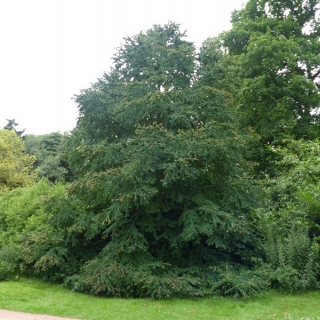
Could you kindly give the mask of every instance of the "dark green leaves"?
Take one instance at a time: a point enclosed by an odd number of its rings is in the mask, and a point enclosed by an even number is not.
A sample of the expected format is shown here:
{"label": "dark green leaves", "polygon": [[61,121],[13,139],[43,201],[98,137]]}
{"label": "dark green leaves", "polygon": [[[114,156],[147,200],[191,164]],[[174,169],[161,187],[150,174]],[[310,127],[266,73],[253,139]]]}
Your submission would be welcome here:
{"label": "dark green leaves", "polygon": [[[73,268],[81,266],[78,274],[69,278],[74,287],[97,294],[166,297],[176,294],[198,295],[203,293],[204,282],[199,278],[188,275],[189,269],[203,270],[211,264],[219,264],[223,260],[234,260],[241,256],[241,250],[252,240],[247,215],[256,202],[255,192],[252,183],[245,174],[247,167],[244,157],[248,138],[246,133],[239,131],[232,96],[235,85],[227,83],[234,73],[232,68],[225,68],[224,55],[214,42],[209,41],[201,51],[201,58],[197,59],[193,44],[185,40],[185,35],[174,22],[163,26],[157,26],[136,36],[126,38],[114,57],[114,68],[89,89],[83,91],[75,98],[79,105],[80,116],[77,127],[68,140],[67,160],[78,178],[69,186],[69,198],[53,203],[50,210],[55,212],[53,222],[61,237],[56,249],[60,252],[60,244],[65,243],[72,258]],[[50,257],[54,244],[50,243],[45,257]],[[67,266],[57,266],[63,274]],[[178,285],[187,290],[183,294]],[[81,249],[84,257],[79,256]]]}

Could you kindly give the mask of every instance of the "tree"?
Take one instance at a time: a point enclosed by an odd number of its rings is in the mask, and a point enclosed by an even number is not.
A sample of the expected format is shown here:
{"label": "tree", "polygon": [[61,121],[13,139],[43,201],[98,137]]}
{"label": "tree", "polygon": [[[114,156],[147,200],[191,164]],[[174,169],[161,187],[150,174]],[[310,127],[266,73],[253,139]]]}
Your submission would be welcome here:
{"label": "tree", "polygon": [[252,126],[261,137],[261,144],[279,144],[283,139],[290,137],[297,139],[313,139],[319,136],[319,116],[318,109],[320,101],[319,89],[320,59],[319,53],[320,45],[318,40],[320,32],[319,16],[317,12],[319,8],[319,0],[280,1],[272,0],[249,0],[244,9],[234,12],[232,18],[232,29],[222,36],[224,45],[232,56],[236,56],[242,68],[242,86],[238,96],[238,107],[243,113],[243,126]]}
{"label": "tree", "polygon": [[22,137],[22,135],[25,131],[25,129],[21,131],[16,130],[16,126],[20,125],[14,121],[16,120],[14,119],[7,119],[8,122],[4,128],[5,129],[10,130],[14,130],[15,133],[20,137]]}
{"label": "tree", "polygon": [[36,159],[32,156],[27,155],[23,154],[24,146],[22,139],[12,130],[1,129],[0,132],[0,190],[6,189],[10,189],[27,186],[33,183],[36,177],[36,173],[33,169],[33,164]]}
{"label": "tree", "polygon": [[49,179],[51,182],[60,181],[71,178],[71,174],[68,169],[67,163],[62,159],[62,147],[64,139],[64,135],[58,132],[54,132],[49,134],[34,136],[36,135],[26,135],[24,138],[25,150],[26,154],[33,155],[35,156],[37,160],[34,164],[34,168],[37,169],[39,178],[45,177]]}
{"label": "tree", "polygon": [[[168,297],[174,294],[187,295],[203,295],[205,290],[210,290],[213,279],[217,276],[215,266],[225,263],[240,263],[252,239],[248,217],[256,202],[254,186],[247,176],[247,166],[243,156],[246,151],[246,135],[238,130],[235,111],[230,105],[228,90],[219,79],[213,80],[208,65],[204,69],[208,71],[205,78],[196,71],[197,65],[206,66],[197,59],[193,44],[185,40],[185,33],[181,32],[177,24],[171,23],[164,26],[156,25],[151,29],[132,37],[124,37],[124,43],[113,57],[114,68],[90,88],[82,91],[76,98],[79,108],[79,121],[70,138],[68,145],[68,162],[78,177],[69,188],[69,198],[54,202],[49,210],[54,211],[52,222],[57,233],[54,238],[59,240],[54,244],[50,243],[46,255],[35,258],[34,263],[39,269],[47,270],[47,274],[63,274],[75,289],[105,295]],[[68,266],[64,256],[72,257],[72,268]],[[74,275],[74,262],[78,261],[78,270]],[[46,261],[62,261],[53,266]],[[58,248],[68,248],[67,252],[53,249]]]}
{"label": "tree", "polygon": [[263,251],[261,255],[271,268],[271,283],[290,290],[317,285],[319,276],[318,261],[319,263],[318,244],[311,238],[318,233],[318,209],[314,204],[318,194],[316,186],[319,166],[317,161],[318,141],[311,142],[319,136],[319,111],[320,97],[319,92],[320,84],[319,79],[320,69],[319,42],[320,28],[318,11],[320,2],[316,0],[279,1],[275,0],[249,0],[245,7],[232,15],[232,29],[221,36],[221,41],[228,52],[238,63],[239,76],[241,83],[236,97],[238,110],[240,111],[242,127],[251,126],[259,136],[251,148],[250,159],[258,163],[256,173],[266,192],[266,203],[263,208],[256,210],[255,228],[261,239]]}

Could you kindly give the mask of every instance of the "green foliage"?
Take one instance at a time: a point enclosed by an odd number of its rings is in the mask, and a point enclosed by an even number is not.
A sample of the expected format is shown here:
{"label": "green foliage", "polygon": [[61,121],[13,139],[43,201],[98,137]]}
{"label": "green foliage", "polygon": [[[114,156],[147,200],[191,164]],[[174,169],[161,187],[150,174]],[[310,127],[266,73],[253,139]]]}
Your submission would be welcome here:
{"label": "green foliage", "polygon": [[26,135],[24,138],[25,149],[25,153],[31,155],[35,156],[37,160],[34,165],[35,169],[37,169],[39,179],[40,178],[45,177],[49,179],[51,182],[68,180],[72,177],[68,169],[67,163],[63,159],[62,152],[63,154],[63,144],[65,137],[63,134],[56,132],[48,134],[35,136],[36,135]]}
{"label": "green foliage", "polygon": [[232,29],[221,36],[221,42],[238,64],[240,87],[236,94],[237,108],[241,113],[241,123],[243,127],[251,126],[260,137],[260,141],[253,144],[250,159],[258,163],[256,171],[259,177],[264,173],[271,175],[276,173],[268,161],[275,160],[277,156],[270,150],[269,146],[283,146],[285,139],[296,139],[313,140],[319,136],[319,114],[318,109],[320,101],[319,88],[320,61],[318,53],[320,48],[318,39],[320,30],[319,15],[316,14],[319,4],[318,0],[306,1],[302,0],[292,1],[278,1],[250,0],[243,9],[233,13],[232,20]]}
{"label": "green foliage", "polygon": [[[294,290],[318,287],[319,277],[319,246],[317,242],[320,235],[319,179],[320,175],[318,134],[319,120],[319,43],[320,25],[316,9],[318,1],[278,1],[250,0],[244,9],[232,13],[233,28],[219,37],[206,40],[197,54],[193,44],[186,40],[178,25],[171,22],[164,26],[158,25],[133,37],[126,37],[113,58],[113,68],[94,84],[75,97],[80,112],[77,126],[67,138],[57,134],[26,137],[26,153],[37,155],[39,175],[47,177],[52,181],[62,180],[67,170],[60,165],[68,163],[76,177],[68,187],[67,194],[51,191],[50,200],[40,204],[38,191],[31,195],[32,188],[4,194],[2,199],[18,199],[14,205],[8,202],[3,215],[2,240],[9,244],[8,252],[17,248],[18,257],[10,260],[2,245],[0,274],[8,274],[20,263],[30,271],[52,281],[62,280],[74,290],[107,296],[165,298],[188,296],[198,297],[215,292],[226,295],[247,297],[265,292],[271,288]],[[35,200],[28,212],[20,206],[24,197]],[[65,163],[61,162],[60,148],[63,148]],[[263,187],[265,194],[261,194],[258,183]]]}
{"label": "green foliage", "polygon": [[30,185],[35,181],[36,175],[32,167],[35,160],[34,156],[25,155],[23,152],[24,147],[23,140],[12,130],[2,129],[0,132],[0,191],[2,190],[9,189],[10,190],[18,187],[22,187]]}
{"label": "green foliage", "polygon": [[[41,229],[41,231],[48,218],[43,210],[49,199],[64,195],[64,188],[62,184],[53,185],[45,179],[42,179],[31,187],[27,188],[21,188],[6,192],[1,193],[0,209],[1,211],[1,227],[2,237],[8,241],[15,241],[19,239],[19,234],[25,231],[29,232]],[[15,229],[15,233],[11,232]]]}
{"label": "green foliage", "polygon": [[[185,40],[185,34],[180,32],[178,24],[170,23],[164,26],[156,26],[136,36],[126,38],[114,57],[114,68],[95,84],[76,97],[80,114],[78,125],[69,138],[67,159],[78,178],[68,187],[68,198],[51,202],[48,209],[52,216],[50,223],[54,231],[43,237],[29,237],[24,247],[28,252],[30,266],[42,275],[50,279],[64,278],[67,283],[76,290],[113,296],[145,296],[159,298],[185,295],[198,296],[210,291],[208,281],[201,278],[203,273],[212,278],[207,268],[225,261],[241,261],[243,253],[253,241],[249,220],[250,210],[257,204],[256,189],[248,174],[249,168],[243,156],[246,152],[248,134],[239,131],[232,99],[232,90],[227,87],[227,80],[234,70],[223,71],[223,55],[213,42],[207,42],[198,61],[193,44]],[[216,65],[209,66],[215,55],[219,57]]]}
{"label": "green foliage", "polygon": [[266,192],[267,200],[265,207],[255,211],[254,217],[255,228],[263,240],[262,245],[262,251],[268,265],[272,286],[292,290],[317,286],[319,275],[319,245],[317,241],[319,234],[319,213],[315,204],[319,196],[318,188],[319,180],[319,143],[315,141],[291,141],[286,142],[285,146],[276,148],[272,147],[272,151],[280,160],[270,162],[276,175],[270,177],[266,176],[262,183]]}
{"label": "green foliage", "polygon": [[243,9],[233,13],[232,20],[233,28],[221,36],[222,44],[237,62],[241,84],[236,94],[237,108],[241,113],[241,126],[251,126],[259,136],[261,141],[253,141],[248,158],[257,162],[256,177],[260,179],[266,193],[266,201],[263,208],[255,211],[253,218],[255,231],[262,239],[262,245],[257,247],[265,263],[256,263],[255,270],[265,271],[272,286],[293,290],[316,286],[319,275],[318,262],[318,245],[312,237],[319,235],[318,193],[319,171],[318,155],[319,145],[318,141],[311,141],[319,136],[319,73],[319,17],[316,13],[319,8],[319,1],[315,0],[280,1],[250,0]]}
{"label": "green foliage", "polygon": [[53,185],[44,179],[27,188],[17,188],[11,191],[5,191],[0,194],[0,271],[1,279],[16,271],[28,262],[30,258],[28,254],[26,239],[36,237],[53,231],[50,222],[51,215],[46,213],[44,209],[49,199],[57,197],[62,197],[64,194],[64,187],[61,185]]}
{"label": "green foliage", "polygon": [[219,276],[218,280],[213,285],[213,290],[218,293],[222,295],[247,298],[251,296],[259,295],[266,292],[270,288],[270,284],[267,271],[264,269],[251,270],[244,267],[236,267],[231,265],[227,265],[219,268]]}
{"label": "green foliage", "polygon": [[272,270],[271,277],[272,286],[278,288],[283,288],[287,290],[297,290],[307,288],[313,288],[317,287],[319,283],[317,277],[319,273],[319,248],[318,244],[310,239],[307,228],[298,224],[291,226],[287,233],[288,234],[279,233],[277,228],[270,229],[263,244],[263,248],[266,255],[266,260]]}
{"label": "green foliage", "polygon": [[[5,247],[1,246],[0,251],[0,281],[7,279],[11,276],[17,271],[21,257],[21,253],[18,247],[16,246],[11,245]],[[3,245],[3,243],[0,244]]]}
{"label": "green foliage", "polygon": [[[284,147],[272,148],[274,154],[279,155],[279,161],[269,161],[277,175],[270,177],[266,176],[263,182],[266,192],[268,200],[267,207],[272,209],[273,215],[279,213],[282,219],[286,219],[286,225],[290,227],[293,220],[306,221],[311,229],[311,234],[315,236],[320,236],[320,213],[318,204],[318,200],[320,195],[319,184],[320,169],[319,154],[319,141],[288,141]],[[259,219],[265,219],[269,214],[264,212]]]}
{"label": "green foliage", "polygon": [[72,285],[75,291],[89,292],[95,295],[103,294],[105,296],[132,297],[149,297],[153,299],[165,299],[177,296],[181,297],[186,296],[204,296],[204,282],[196,278],[186,274],[182,274],[178,275],[174,272],[169,264],[161,263],[151,263],[139,266],[131,266],[127,264],[119,264],[109,265],[109,261],[100,261],[96,260],[88,262],[82,275],[78,276],[69,277],[67,283]]}

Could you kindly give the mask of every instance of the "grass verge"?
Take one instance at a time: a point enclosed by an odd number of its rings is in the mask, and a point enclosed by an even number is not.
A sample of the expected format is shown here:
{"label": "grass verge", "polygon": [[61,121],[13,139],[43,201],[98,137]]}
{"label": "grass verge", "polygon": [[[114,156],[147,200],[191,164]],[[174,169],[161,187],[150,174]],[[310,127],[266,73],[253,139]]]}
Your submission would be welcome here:
{"label": "grass verge", "polygon": [[0,282],[0,309],[4,309],[24,312],[46,314],[90,320],[133,320],[137,319],[142,320],[152,319],[157,320],[179,319],[183,320],[196,319],[221,319],[225,320],[232,319],[263,319],[320,320],[320,292],[315,292],[288,294],[272,292],[262,296],[248,299],[241,299],[225,298],[217,296],[199,299],[176,299],[160,301],[145,299],[98,298],[82,294],[71,292],[61,286],[49,284],[30,279],[20,279],[22,280]]}

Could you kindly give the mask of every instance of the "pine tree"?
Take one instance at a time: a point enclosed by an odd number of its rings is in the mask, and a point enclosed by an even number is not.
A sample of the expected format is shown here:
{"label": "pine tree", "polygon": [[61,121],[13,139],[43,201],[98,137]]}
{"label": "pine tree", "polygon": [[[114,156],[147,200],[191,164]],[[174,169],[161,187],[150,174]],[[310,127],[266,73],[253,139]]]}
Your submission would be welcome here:
{"label": "pine tree", "polygon": [[[219,79],[213,80],[215,73],[201,59],[214,59],[209,51],[202,50],[202,58],[198,60],[192,43],[185,40],[185,33],[181,32],[177,24],[170,23],[164,26],[155,25],[152,29],[132,37],[126,37],[113,58],[114,68],[90,88],[82,91],[76,98],[80,114],[78,123],[70,138],[68,162],[78,177],[70,186],[68,201],[64,200],[53,206],[56,229],[61,234],[55,238],[64,239],[58,246],[68,247],[68,257],[88,257],[80,263],[81,272],[68,279],[76,289],[90,291],[95,294],[165,297],[175,294],[188,295],[201,295],[208,280],[213,278],[214,274],[210,267],[227,261],[240,262],[241,252],[251,240],[248,215],[255,202],[254,187],[246,175],[246,164],[242,157],[246,151],[246,136],[238,130],[235,111],[228,98],[227,89]],[[36,264],[41,270],[51,269],[42,264],[50,259],[40,257]],[[226,81],[227,75],[222,73],[220,78]],[[202,77],[201,70],[206,70],[206,77]],[[61,265],[60,271],[69,269]],[[202,276],[208,271],[208,279]]]}

